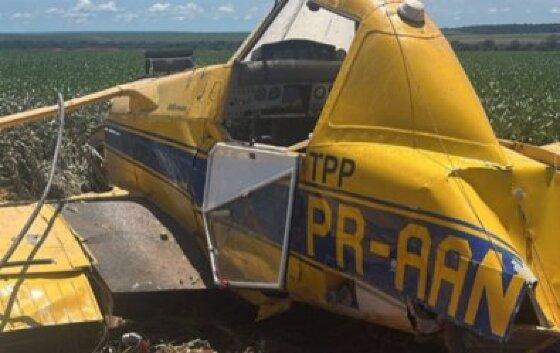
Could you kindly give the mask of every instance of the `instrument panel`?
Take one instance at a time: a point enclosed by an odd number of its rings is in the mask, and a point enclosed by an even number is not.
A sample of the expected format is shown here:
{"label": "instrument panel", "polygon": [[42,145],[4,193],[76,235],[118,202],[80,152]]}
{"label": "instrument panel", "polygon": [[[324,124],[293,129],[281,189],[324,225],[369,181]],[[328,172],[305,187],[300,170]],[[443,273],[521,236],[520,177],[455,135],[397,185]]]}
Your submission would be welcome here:
{"label": "instrument panel", "polygon": [[295,83],[248,86],[235,88],[231,95],[228,104],[228,116],[233,119],[238,118],[291,118],[316,117],[320,114],[328,96],[332,88],[332,83],[326,82],[324,83],[303,83],[299,84]]}

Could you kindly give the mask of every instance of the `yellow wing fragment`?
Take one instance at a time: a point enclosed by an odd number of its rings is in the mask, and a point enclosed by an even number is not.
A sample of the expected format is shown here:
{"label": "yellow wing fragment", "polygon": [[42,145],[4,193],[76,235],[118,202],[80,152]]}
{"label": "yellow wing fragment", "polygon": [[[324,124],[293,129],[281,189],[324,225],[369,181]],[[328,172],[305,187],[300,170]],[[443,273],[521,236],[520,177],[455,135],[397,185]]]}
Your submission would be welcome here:
{"label": "yellow wing fragment", "polygon": [[556,154],[560,156],[560,142],[556,142],[548,145],[543,146],[542,148],[548,151]]}
{"label": "yellow wing fragment", "polygon": [[[86,274],[90,267],[90,261],[72,231],[62,219],[56,209],[50,205],[44,207],[26,238],[20,245],[6,267],[0,270],[0,333],[43,327],[81,323],[102,322],[102,314]],[[4,253],[35,205],[13,207],[0,207],[0,253]]]}
{"label": "yellow wing fragment", "polygon": [[[140,110],[154,110],[157,106],[157,92],[155,86],[147,84],[150,80],[145,80],[123,85],[117,86],[65,102],[65,110],[68,112],[74,111],[85,106],[103,102],[118,97],[127,96],[131,98],[131,105]],[[0,117],[0,129],[5,129],[43,120],[43,119],[50,118],[56,115],[58,111],[58,106],[54,105],[48,107],[40,108],[7,116]]]}
{"label": "yellow wing fragment", "polygon": [[560,143],[556,143],[544,146],[537,146],[519,142],[507,140],[500,140],[501,145],[510,149],[525,156],[550,166],[554,167],[556,169],[560,169]]}

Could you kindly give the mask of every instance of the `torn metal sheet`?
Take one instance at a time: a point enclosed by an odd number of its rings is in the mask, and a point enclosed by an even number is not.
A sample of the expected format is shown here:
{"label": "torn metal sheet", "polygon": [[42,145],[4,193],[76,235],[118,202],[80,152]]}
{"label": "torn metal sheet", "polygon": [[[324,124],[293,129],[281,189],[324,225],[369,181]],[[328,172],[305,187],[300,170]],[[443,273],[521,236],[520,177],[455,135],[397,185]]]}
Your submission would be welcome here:
{"label": "torn metal sheet", "polygon": [[174,290],[203,289],[207,288],[208,269],[205,260],[194,237],[186,233],[168,216],[150,204],[139,200],[127,199],[129,200],[70,202],[65,204],[63,214],[66,220],[80,238],[96,260],[95,267],[113,293],[144,292]]}
{"label": "torn metal sheet", "polygon": [[[28,234],[8,263],[6,267],[0,270],[0,332],[4,333],[30,329],[81,323],[102,323],[102,314],[87,277],[90,267],[90,262],[71,230],[62,220],[57,208],[50,206],[45,206]],[[34,205],[11,207],[0,207],[0,228],[2,232],[0,239],[0,253],[4,253],[10,244],[12,237],[15,236],[33,209]]]}

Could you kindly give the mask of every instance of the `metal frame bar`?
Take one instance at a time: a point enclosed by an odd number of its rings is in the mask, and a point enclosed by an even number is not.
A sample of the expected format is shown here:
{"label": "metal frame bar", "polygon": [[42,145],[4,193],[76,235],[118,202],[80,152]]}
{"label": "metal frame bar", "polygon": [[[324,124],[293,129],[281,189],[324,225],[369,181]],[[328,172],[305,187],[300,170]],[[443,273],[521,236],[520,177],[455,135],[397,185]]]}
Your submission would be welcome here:
{"label": "metal frame bar", "polygon": [[314,5],[318,7],[348,19],[353,21],[359,23],[363,20],[362,19],[356,16],[347,13],[338,9],[316,1],[317,0],[308,0],[306,5]]}
{"label": "metal frame bar", "polygon": [[241,61],[250,53],[253,48],[270,26],[272,22],[278,15],[282,10],[288,2],[290,0],[280,0],[275,3],[274,7],[257,28],[256,30],[252,32],[246,40],[235,53],[230,61],[233,62],[237,62]]}
{"label": "metal frame bar", "polygon": [[8,268],[19,267],[28,266],[47,265],[51,265],[55,263],[56,262],[52,259],[32,259],[34,260],[24,261],[11,261],[6,263],[3,268]]}

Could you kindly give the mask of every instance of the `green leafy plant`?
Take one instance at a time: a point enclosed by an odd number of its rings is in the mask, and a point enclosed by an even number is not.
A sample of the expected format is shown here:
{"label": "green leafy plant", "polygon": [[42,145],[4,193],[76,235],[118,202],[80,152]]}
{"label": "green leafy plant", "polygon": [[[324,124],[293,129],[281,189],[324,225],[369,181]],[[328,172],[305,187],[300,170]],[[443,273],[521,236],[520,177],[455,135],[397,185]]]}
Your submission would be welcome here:
{"label": "green leafy plant", "polygon": [[[560,52],[460,52],[459,56],[482,100],[498,137],[518,140],[540,145],[560,140]],[[0,116],[55,103],[55,91],[61,91],[66,98],[73,98],[118,84],[135,80],[143,75],[144,65],[142,52],[129,50],[95,51],[15,50],[0,50]],[[54,148],[54,139],[56,132],[56,121],[33,124],[0,132],[0,198],[32,199],[40,194],[46,182],[47,175]],[[87,140],[100,127],[107,112],[108,104],[101,104],[71,114],[66,127],[62,160],[51,196],[66,196],[86,191],[93,174],[89,164]],[[223,62],[232,54],[231,49],[215,50],[205,49],[194,53],[198,65]]]}

